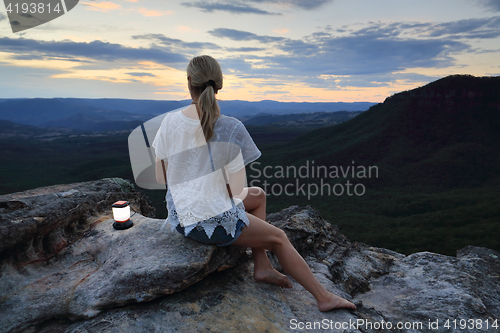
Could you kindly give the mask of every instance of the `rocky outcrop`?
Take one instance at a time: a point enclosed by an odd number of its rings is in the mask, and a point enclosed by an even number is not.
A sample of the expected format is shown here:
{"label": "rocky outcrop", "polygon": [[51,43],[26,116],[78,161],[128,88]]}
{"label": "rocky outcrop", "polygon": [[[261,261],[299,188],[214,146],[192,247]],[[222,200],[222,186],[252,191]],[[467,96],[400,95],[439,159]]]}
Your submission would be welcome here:
{"label": "rocky outcrop", "polygon": [[145,216],[153,217],[155,210],[143,194],[134,190],[134,186],[128,181],[118,178],[111,178],[98,181],[44,187],[27,191],[0,196],[0,254],[1,262],[24,263],[45,262],[58,253],[69,244],[81,238],[84,232],[88,230],[95,221],[89,218],[104,212],[110,213],[112,204],[119,200],[129,200],[132,208]]}
{"label": "rocky outcrop", "polygon": [[[133,217],[134,227],[123,231],[112,230],[109,213],[104,212],[89,217],[88,228],[80,239],[68,245],[49,261],[18,264],[3,262],[0,272],[0,332],[27,332],[299,332],[486,332],[500,317],[500,255],[491,249],[468,247],[459,251],[455,257],[426,252],[417,253],[407,256],[388,250],[350,241],[311,207],[293,206],[278,213],[268,215],[269,222],[285,230],[294,245],[307,261],[317,278],[331,291],[355,302],[359,308],[355,311],[341,310],[320,313],[313,297],[292,279],[293,289],[287,290],[253,281],[251,253],[235,246],[224,248],[200,244],[176,233],[158,232],[162,221],[137,214]],[[475,319],[473,326],[461,331],[462,320]],[[280,269],[273,254],[269,252],[272,262]],[[450,330],[445,327],[448,319]]]}
{"label": "rocky outcrop", "polygon": [[[131,184],[122,180],[112,179],[99,181],[44,188],[2,197],[5,207],[2,212],[3,245],[4,253],[0,270],[0,332],[23,331],[28,327],[51,318],[66,318],[72,320],[79,320],[93,317],[107,309],[130,303],[144,302],[182,290],[216,270],[222,270],[234,265],[236,260],[245,250],[237,248],[218,248],[201,244],[177,234],[166,235],[158,231],[163,221],[138,214],[132,216],[134,227],[124,230],[114,230],[110,204],[119,199],[129,200],[136,211],[150,214],[153,209],[140,193],[131,191]],[[42,248],[37,248],[35,240],[42,237]],[[83,232],[71,234],[80,227]],[[18,254],[14,250],[24,251]]]}

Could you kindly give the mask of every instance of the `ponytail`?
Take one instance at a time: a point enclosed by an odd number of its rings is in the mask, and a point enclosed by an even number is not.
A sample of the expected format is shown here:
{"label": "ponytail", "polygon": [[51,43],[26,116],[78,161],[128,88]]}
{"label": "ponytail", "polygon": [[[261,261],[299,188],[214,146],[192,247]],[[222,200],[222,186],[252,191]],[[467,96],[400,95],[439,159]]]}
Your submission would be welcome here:
{"label": "ponytail", "polygon": [[190,89],[193,95],[198,95],[197,111],[200,122],[201,128],[206,141],[207,142],[211,139],[214,133],[214,128],[217,120],[220,115],[220,109],[215,96],[222,87],[222,71],[217,61],[213,58],[207,55],[202,55],[191,60],[187,68],[187,73],[190,78]]}
{"label": "ponytail", "polygon": [[207,86],[201,94],[198,100],[197,106],[200,111],[201,115],[200,119],[201,127],[207,142],[211,139],[216,122],[220,114],[220,109],[216,100],[214,88],[211,86]]}

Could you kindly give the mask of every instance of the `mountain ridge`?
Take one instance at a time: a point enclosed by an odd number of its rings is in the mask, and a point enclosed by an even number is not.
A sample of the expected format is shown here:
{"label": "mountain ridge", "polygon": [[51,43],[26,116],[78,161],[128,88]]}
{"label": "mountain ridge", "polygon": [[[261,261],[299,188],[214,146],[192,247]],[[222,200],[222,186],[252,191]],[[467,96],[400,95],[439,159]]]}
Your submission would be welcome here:
{"label": "mountain ridge", "polygon": [[[452,145],[467,143],[496,148],[500,141],[500,77],[494,78],[495,86],[488,88],[497,97],[489,101],[490,97],[482,95],[478,97],[486,98],[486,102],[482,103],[473,98],[472,105],[480,111],[474,112],[467,112],[470,108],[470,104],[465,107],[456,107],[454,112],[438,112],[443,103],[450,108],[458,103],[449,100],[439,103],[436,99],[424,101],[421,96],[437,88],[440,92],[443,87],[449,87],[457,77],[462,85],[452,89],[461,89],[468,83],[480,82],[484,85],[482,79],[469,76],[450,76],[408,92],[402,92],[387,98],[383,103],[377,104],[348,122],[330,127],[325,127],[299,136],[285,145],[290,148],[296,148],[294,153],[282,156],[288,161],[318,156],[317,161],[326,164],[334,164],[348,161],[354,157],[367,162],[379,162],[385,159],[397,167],[426,158],[433,151]],[[329,154],[323,150],[325,144],[331,149]],[[474,94],[470,87],[467,96]],[[469,122],[475,127],[467,127]],[[411,153],[407,148],[412,148]]]}
{"label": "mountain ridge", "polygon": [[[0,119],[12,121],[22,124],[42,127],[53,126],[84,130],[113,130],[127,128],[134,125],[138,121],[145,121],[163,113],[185,106],[189,105],[190,100],[172,101],[140,100],[114,99],[50,98],[35,98],[31,99],[16,99],[0,100]],[[342,102],[322,103],[305,103],[269,101],[253,102],[241,101],[219,101],[222,113],[227,115],[236,117],[241,120],[247,120],[259,113],[266,112],[274,114],[323,112],[350,111],[363,111],[373,104],[366,102],[346,103]],[[122,123],[135,120],[133,124]],[[112,124],[121,122],[121,124]]]}
{"label": "mountain ridge", "polygon": [[[288,142],[271,147],[265,151],[259,161],[261,166],[275,167],[279,165],[299,167],[315,162],[315,166],[378,166],[378,177],[309,178],[301,182],[321,186],[321,181],[330,185],[362,184],[366,191],[361,196],[335,195],[317,195],[310,198],[299,195],[285,197],[271,196],[267,204],[274,211],[308,200],[310,204],[321,210],[328,219],[334,221],[349,238],[407,253],[424,250],[448,254],[465,245],[485,246],[500,250],[500,242],[491,235],[498,232],[500,215],[500,77],[450,76],[416,89],[390,97],[347,122],[333,126],[320,128],[301,135]],[[260,181],[252,184],[263,184],[263,180],[282,188],[296,179],[272,177],[265,179],[254,172],[249,175]],[[290,191],[299,187],[291,184]]]}

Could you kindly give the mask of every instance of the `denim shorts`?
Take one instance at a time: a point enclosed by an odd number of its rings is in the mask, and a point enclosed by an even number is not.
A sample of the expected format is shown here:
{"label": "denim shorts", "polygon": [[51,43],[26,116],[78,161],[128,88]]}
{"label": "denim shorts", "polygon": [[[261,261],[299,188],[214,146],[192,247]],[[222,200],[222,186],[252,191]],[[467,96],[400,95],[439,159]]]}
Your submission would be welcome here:
{"label": "denim shorts", "polygon": [[[187,237],[200,242],[207,244],[214,244],[218,246],[226,246],[230,245],[237,240],[241,233],[243,228],[246,226],[243,221],[239,219],[236,225],[235,236],[233,237],[229,234],[227,234],[226,230],[220,225],[215,228],[212,235],[209,239],[204,229],[200,228],[201,229],[195,228],[189,233]],[[181,227],[180,224],[175,229],[184,236],[184,227]]]}

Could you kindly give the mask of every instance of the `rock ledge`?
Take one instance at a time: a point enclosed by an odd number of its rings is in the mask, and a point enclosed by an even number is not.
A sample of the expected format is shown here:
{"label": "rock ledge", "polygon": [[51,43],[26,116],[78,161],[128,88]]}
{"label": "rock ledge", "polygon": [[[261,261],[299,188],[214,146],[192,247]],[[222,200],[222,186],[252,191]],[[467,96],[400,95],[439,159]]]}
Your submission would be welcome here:
{"label": "rock ledge", "polygon": [[[484,327],[448,330],[444,327],[446,320],[464,320],[500,321],[500,254],[490,249],[469,246],[458,251],[455,257],[426,252],[415,253],[407,256],[393,251],[350,241],[311,207],[293,206],[268,216],[268,221],[284,230],[322,283],[331,291],[356,303],[357,311],[338,310],[324,313],[319,311],[312,296],[293,280],[293,290],[286,290],[253,281],[253,267],[250,252],[235,246],[223,248],[198,243],[176,233],[158,232],[163,221],[137,214],[133,217],[134,227],[123,231],[113,230],[110,212],[88,205],[80,237],[53,254],[50,260],[34,261],[36,250],[21,256],[10,255],[3,259],[0,269],[0,332],[279,332],[302,331],[297,326],[312,327],[306,332],[485,332]],[[8,220],[18,211],[26,210],[26,220],[40,230],[63,230],[60,210],[55,211],[55,219],[46,210],[42,220],[33,219],[41,214],[33,206],[33,193],[25,196],[18,194],[2,198],[2,228],[6,225],[15,231],[36,237],[36,232],[28,233],[25,228],[15,229],[15,220]],[[46,188],[40,192],[52,198],[52,207],[78,208],[78,199],[65,206],[66,199],[81,195],[80,202],[86,197],[78,184],[56,189],[57,197]],[[334,326],[350,322],[365,323],[354,328],[342,329]],[[91,190],[112,185],[105,180],[88,185]],[[395,325],[391,328],[376,329],[372,326],[383,322]],[[395,329],[397,323],[410,323],[414,328]],[[269,252],[272,262],[280,269],[274,254]],[[138,195],[133,203],[139,207],[142,200]],[[429,322],[437,322],[439,328],[429,327]],[[14,245],[25,244],[28,237]],[[68,218],[66,226],[74,223]]]}

